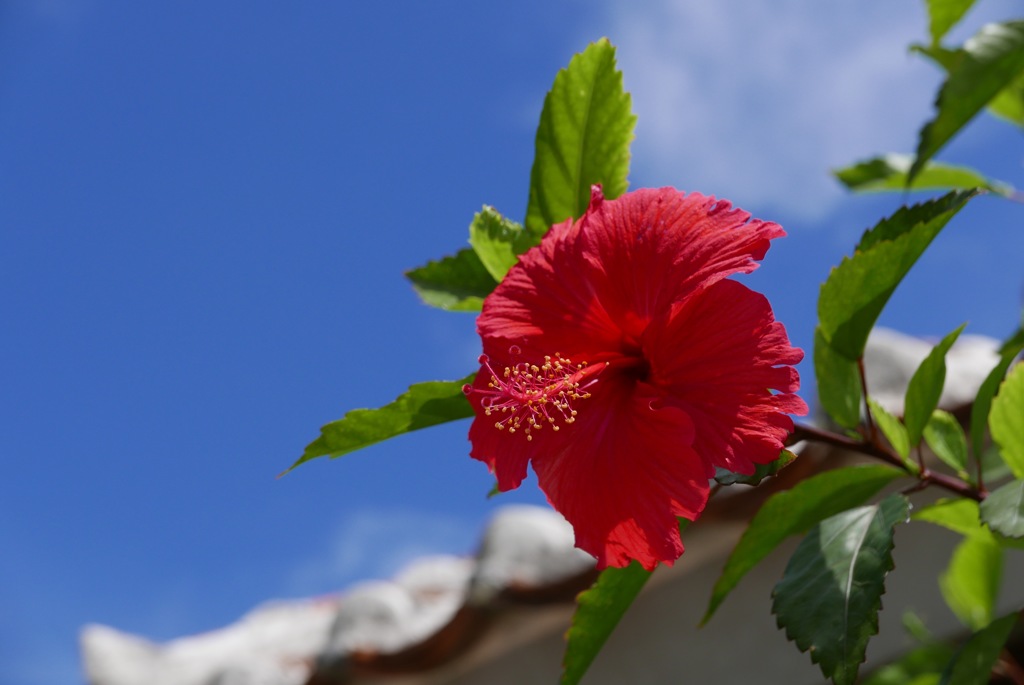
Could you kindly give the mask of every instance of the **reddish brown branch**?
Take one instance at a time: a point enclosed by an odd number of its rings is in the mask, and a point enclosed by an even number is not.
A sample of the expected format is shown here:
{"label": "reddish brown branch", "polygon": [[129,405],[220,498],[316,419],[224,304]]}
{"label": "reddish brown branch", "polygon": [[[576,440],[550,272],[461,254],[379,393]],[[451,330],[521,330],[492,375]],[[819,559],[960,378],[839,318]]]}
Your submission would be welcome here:
{"label": "reddish brown branch", "polygon": [[797,424],[787,443],[789,445],[805,440],[822,443],[875,458],[898,467],[920,481],[921,487],[934,485],[964,497],[979,501],[984,500],[986,493],[956,478],[929,470],[926,466],[916,474],[896,455],[884,447],[862,440],[855,439],[803,424]]}

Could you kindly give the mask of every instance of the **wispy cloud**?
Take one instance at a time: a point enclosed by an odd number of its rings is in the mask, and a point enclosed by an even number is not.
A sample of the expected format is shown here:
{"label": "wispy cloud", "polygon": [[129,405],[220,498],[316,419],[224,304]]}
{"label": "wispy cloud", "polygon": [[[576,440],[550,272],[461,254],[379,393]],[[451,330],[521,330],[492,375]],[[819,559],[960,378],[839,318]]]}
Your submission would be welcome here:
{"label": "wispy cloud", "polygon": [[358,579],[388,579],[416,558],[439,553],[463,554],[472,552],[480,532],[477,525],[455,517],[428,512],[404,510],[362,509],[345,516],[330,539],[325,543],[323,553],[312,556],[297,565],[287,580],[286,591],[289,595],[304,596],[336,591]]}
{"label": "wispy cloud", "polygon": [[643,184],[664,183],[726,197],[741,205],[775,209],[810,218],[823,215],[842,194],[826,171],[879,151],[913,149],[917,127],[929,114],[939,75],[928,64],[907,54],[907,43],[923,39],[927,28],[920,3],[867,0],[856,2],[809,2],[802,0],[687,2],[679,0],[645,0],[635,3],[606,2],[606,10],[639,123],[634,151],[634,174]]}
{"label": "wispy cloud", "polygon": [[32,12],[37,16],[53,22],[65,24],[77,22],[87,13],[94,9],[94,0],[14,0],[15,4]]}

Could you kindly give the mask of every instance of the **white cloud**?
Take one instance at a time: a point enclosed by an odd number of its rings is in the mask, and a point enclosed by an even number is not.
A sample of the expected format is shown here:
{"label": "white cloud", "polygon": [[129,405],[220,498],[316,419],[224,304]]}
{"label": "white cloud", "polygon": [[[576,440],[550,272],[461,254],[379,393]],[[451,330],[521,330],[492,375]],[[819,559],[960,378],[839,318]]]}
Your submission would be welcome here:
{"label": "white cloud", "polygon": [[825,214],[842,193],[826,171],[880,151],[910,151],[916,143],[916,130],[929,115],[938,79],[936,69],[907,53],[908,42],[923,40],[927,30],[921,3],[884,0],[835,1],[785,0],[730,0],[700,1],[646,0],[634,3],[607,2],[613,40],[639,120],[634,151],[634,178],[645,184],[669,184],[729,198],[741,206],[776,209],[811,219]]}
{"label": "white cloud", "polygon": [[464,554],[472,553],[480,532],[476,525],[456,517],[427,512],[404,510],[362,509],[346,515],[325,547],[325,551],[299,564],[290,575],[286,589],[288,595],[303,596],[336,591],[358,579],[389,579],[416,558],[439,553]]}

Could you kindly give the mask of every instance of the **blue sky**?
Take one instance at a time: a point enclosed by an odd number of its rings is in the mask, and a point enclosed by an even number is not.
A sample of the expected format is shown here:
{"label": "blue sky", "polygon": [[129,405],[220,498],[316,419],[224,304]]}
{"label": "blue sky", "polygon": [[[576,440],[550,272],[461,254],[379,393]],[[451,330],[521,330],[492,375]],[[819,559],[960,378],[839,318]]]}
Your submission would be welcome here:
{"label": "blue sky", "polygon": [[[789,230],[750,282],[767,293],[796,343],[809,350],[818,285],[863,229],[900,204],[895,196],[846,197],[826,170],[881,151],[910,151],[929,112],[939,76],[904,47],[926,35],[921,3],[913,1],[642,2],[398,3],[142,3],[111,0],[10,0],[0,6],[0,395],[0,685],[78,683],[77,630],[94,621],[161,640],[224,626],[264,599],[332,592],[357,579],[389,575],[415,554],[470,551],[490,511],[505,502],[543,502],[531,479],[520,491],[486,501],[492,481],[483,466],[469,459],[465,423],[413,434],[335,462],[320,460],[276,480],[323,424],[354,407],[384,405],[413,381],[463,377],[479,354],[472,316],[433,311],[419,303],[401,272],[466,245],[468,221],[484,202],[520,220],[525,209],[535,121],[555,72],[589,41],[607,34],[615,44],[639,120],[631,186],[671,186],[718,195]],[[1015,326],[1021,309],[1024,207],[983,197],[957,218],[898,292],[882,322],[915,334],[937,336],[970,319],[969,332],[1003,336]],[[1024,187],[1023,138],[1003,122],[984,117],[940,155]],[[982,0],[958,36],[1014,9],[1009,0]]]}

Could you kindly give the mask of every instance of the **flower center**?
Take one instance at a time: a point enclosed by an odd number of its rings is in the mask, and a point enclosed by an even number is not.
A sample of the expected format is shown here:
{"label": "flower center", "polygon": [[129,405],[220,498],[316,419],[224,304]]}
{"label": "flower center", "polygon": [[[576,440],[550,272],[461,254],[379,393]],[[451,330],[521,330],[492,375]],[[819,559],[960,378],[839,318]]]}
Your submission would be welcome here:
{"label": "flower center", "polygon": [[[486,416],[497,415],[496,428],[513,433],[522,429],[528,441],[533,439],[532,433],[549,424],[554,432],[560,430],[559,421],[568,425],[574,422],[577,414],[572,402],[591,397],[587,389],[597,382],[596,375],[606,367],[606,363],[591,368],[585,361],[578,365],[558,354],[544,357],[543,363],[539,365],[522,362],[506,367],[500,374],[494,370],[487,355],[481,355],[479,361],[490,377],[486,389],[478,389],[466,384],[462,391],[468,396],[475,393],[481,395],[480,403]],[[519,347],[513,346],[509,352],[514,355],[519,353]]]}

